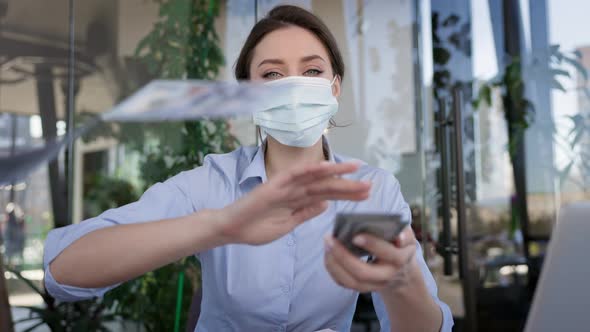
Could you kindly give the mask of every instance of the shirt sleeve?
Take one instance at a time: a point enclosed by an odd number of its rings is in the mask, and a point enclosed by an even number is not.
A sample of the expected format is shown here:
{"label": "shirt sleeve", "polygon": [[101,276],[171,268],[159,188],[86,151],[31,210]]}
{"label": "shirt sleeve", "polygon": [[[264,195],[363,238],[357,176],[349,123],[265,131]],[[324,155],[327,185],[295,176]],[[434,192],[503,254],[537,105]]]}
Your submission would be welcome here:
{"label": "shirt sleeve", "polygon": [[[392,213],[400,213],[402,218],[411,219],[411,212],[409,206],[405,201],[401,192],[399,182],[392,175],[388,174],[379,179],[376,196],[382,198],[385,207],[390,208]],[[424,281],[430,294],[434,300],[439,306],[442,313],[443,319],[440,332],[448,332],[452,331],[453,321],[452,313],[449,307],[437,297],[438,290],[434,279],[423,257],[423,252],[420,244],[416,241],[417,250],[415,255],[423,275]],[[372,298],[374,307],[380,323],[381,331],[391,331],[391,326],[385,305],[379,294],[373,291]]]}
{"label": "shirt sleeve", "polygon": [[[96,230],[117,225],[146,222],[178,217],[188,215],[198,209],[190,195],[190,182],[198,181],[194,176],[200,177],[207,171],[202,167],[194,170],[182,173],[162,183],[158,183],[149,188],[138,201],[124,206],[106,211],[97,217],[86,220],[80,223],[52,230],[48,233],[45,243],[44,256],[45,286],[50,295],[61,301],[74,301],[103,296],[105,292],[117,286],[117,285],[99,288],[83,288],[60,284],[53,277],[48,267],[51,262],[68,246],[85,235]],[[208,188],[200,183],[200,188]]]}

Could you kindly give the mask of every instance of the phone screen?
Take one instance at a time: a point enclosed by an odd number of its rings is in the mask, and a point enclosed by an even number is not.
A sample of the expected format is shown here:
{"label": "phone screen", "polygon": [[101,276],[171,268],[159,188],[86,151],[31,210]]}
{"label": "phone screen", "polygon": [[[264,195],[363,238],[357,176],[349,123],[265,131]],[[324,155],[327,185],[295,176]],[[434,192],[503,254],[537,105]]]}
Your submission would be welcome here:
{"label": "phone screen", "polygon": [[365,213],[361,214],[341,213],[336,215],[333,236],[337,239],[352,253],[360,257],[370,255],[370,253],[363,249],[356,246],[352,243],[352,239],[357,235],[363,233],[367,233],[383,239],[387,241],[391,241],[397,237],[404,227],[408,225],[411,221],[403,221],[400,214],[371,214]]}

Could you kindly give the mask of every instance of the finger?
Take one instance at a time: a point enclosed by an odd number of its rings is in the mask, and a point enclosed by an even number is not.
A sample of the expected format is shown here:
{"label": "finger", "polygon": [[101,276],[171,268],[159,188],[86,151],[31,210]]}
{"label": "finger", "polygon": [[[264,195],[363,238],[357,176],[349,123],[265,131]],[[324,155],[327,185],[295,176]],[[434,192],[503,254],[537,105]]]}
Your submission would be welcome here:
{"label": "finger", "polygon": [[[283,191],[290,191],[292,193],[271,195],[271,199],[275,201],[283,201],[287,207],[296,209],[317,201],[330,200],[339,200],[362,201],[368,199],[370,192],[370,184],[362,182],[334,178],[335,184],[333,184],[329,187],[311,190],[309,187],[305,188],[283,188]],[[342,180],[344,183],[339,184]]]}
{"label": "finger", "polygon": [[360,166],[360,164],[356,162],[351,162],[337,163],[324,161],[319,164],[319,168],[312,171],[307,174],[303,174],[296,178],[297,181],[301,183],[308,183],[315,180],[328,177],[333,177],[340,176],[351,173],[356,172]]}
{"label": "finger", "polygon": [[341,266],[360,283],[381,284],[393,279],[397,270],[394,266],[385,264],[379,265],[365,263],[357,257],[352,254],[336,239],[328,235],[325,240],[327,245],[331,247],[330,253],[338,263]]}
{"label": "finger", "polygon": [[[350,193],[360,193],[369,191],[369,186],[359,181],[343,180],[349,185],[343,184],[338,184],[340,179],[333,177],[333,174],[357,169],[357,165],[352,163],[344,164],[338,164],[324,163],[322,164],[303,167],[303,170],[294,172],[303,174],[309,178],[298,178],[299,182],[296,181],[297,177],[293,177],[293,171],[291,174],[283,175],[281,179],[275,181],[271,186],[267,188],[267,199],[276,202],[281,202],[298,200],[310,194],[308,185],[312,184],[322,186],[324,180],[337,180],[335,187],[330,187],[319,190],[318,193],[336,194],[341,196],[325,197],[321,197],[315,198],[320,200],[327,199],[336,199],[343,200],[347,199],[360,200],[354,196],[345,196]],[[330,191],[330,188],[336,189],[336,191]]]}
{"label": "finger", "polygon": [[409,226],[405,226],[401,233],[395,238],[393,242],[395,246],[401,248],[406,247],[411,245],[415,245],[416,240],[415,237],[414,233],[411,227]]}
{"label": "finger", "polygon": [[307,186],[307,194],[312,195],[332,195],[354,193],[369,192],[371,186],[371,182],[366,182],[354,180],[345,179],[341,178],[329,178],[312,183]]}
{"label": "finger", "polygon": [[287,207],[293,209],[297,209],[313,203],[320,200],[310,201],[310,195],[305,187],[297,187],[293,188],[285,187],[280,190],[275,192],[271,192],[268,199],[270,202],[274,202],[273,205],[282,206]]}
{"label": "finger", "polygon": [[358,170],[359,164],[350,162],[346,163],[341,163],[321,162],[323,163],[303,167],[299,167],[299,170],[294,170],[290,182],[305,185],[326,178],[352,173]]}
{"label": "finger", "polygon": [[415,244],[402,247],[397,247],[390,242],[369,234],[360,234],[354,237],[353,242],[356,246],[360,247],[368,251],[380,261],[383,261],[391,264],[398,269],[404,266],[414,254],[416,250]]}
{"label": "finger", "polygon": [[345,288],[358,289],[360,285],[358,283],[347,271],[336,262],[333,255],[328,252],[325,255],[325,263],[326,269],[337,284]]}
{"label": "finger", "polygon": [[376,284],[370,283],[365,282],[365,283],[359,281],[338,263],[338,262],[330,252],[327,252],[325,256],[325,263],[326,269],[337,284],[343,287],[356,290],[360,292],[368,292],[380,289],[386,286],[388,283],[380,283]]}
{"label": "finger", "polygon": [[298,209],[293,212],[292,217],[293,222],[296,226],[324,212],[328,207],[328,202],[324,201],[320,201]]}
{"label": "finger", "polygon": [[314,200],[340,200],[359,201],[363,201],[369,198],[369,192],[367,191],[365,192],[343,193],[339,193],[319,195],[309,195],[310,198]]}
{"label": "finger", "polygon": [[363,201],[369,198],[369,192],[368,192],[348,193],[337,194],[323,195],[307,195],[294,199],[286,204],[287,206],[293,209],[296,209],[307,206],[316,202],[323,201],[339,200],[356,201]]}

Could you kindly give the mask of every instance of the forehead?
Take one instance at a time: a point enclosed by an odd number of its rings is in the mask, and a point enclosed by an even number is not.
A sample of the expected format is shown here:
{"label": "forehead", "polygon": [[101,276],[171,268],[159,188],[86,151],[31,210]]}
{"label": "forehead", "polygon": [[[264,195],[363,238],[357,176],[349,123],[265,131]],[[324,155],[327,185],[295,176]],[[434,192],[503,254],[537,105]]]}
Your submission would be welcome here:
{"label": "forehead", "polygon": [[276,30],[266,35],[258,44],[254,50],[252,61],[252,65],[256,65],[262,60],[271,58],[276,59],[299,61],[302,57],[314,54],[320,55],[324,59],[329,62],[328,52],[318,37],[308,30],[294,26],[290,26]]}

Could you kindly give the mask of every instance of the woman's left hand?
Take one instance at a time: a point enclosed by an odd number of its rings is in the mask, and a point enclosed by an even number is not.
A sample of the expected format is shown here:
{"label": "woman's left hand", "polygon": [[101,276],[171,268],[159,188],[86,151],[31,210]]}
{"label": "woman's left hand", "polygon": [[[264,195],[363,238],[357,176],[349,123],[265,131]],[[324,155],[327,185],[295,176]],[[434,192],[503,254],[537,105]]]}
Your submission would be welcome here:
{"label": "woman's left hand", "polygon": [[325,239],[326,248],[325,261],[326,268],[334,280],[341,286],[363,292],[391,290],[408,283],[411,266],[415,264],[416,240],[411,227],[405,227],[398,237],[389,242],[369,234],[358,235],[354,238],[353,243],[371,253],[376,260],[368,264],[352,254],[336,239],[330,236]]}

